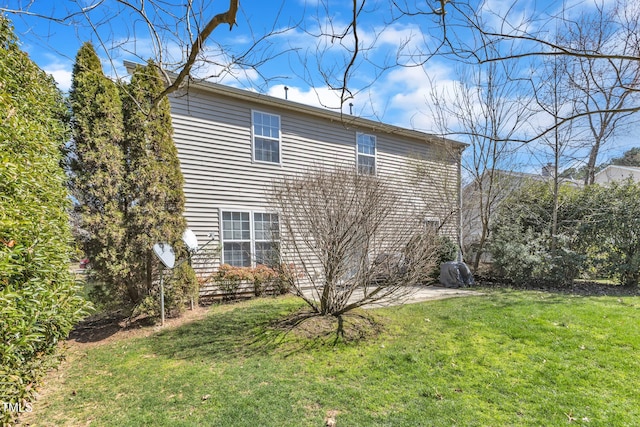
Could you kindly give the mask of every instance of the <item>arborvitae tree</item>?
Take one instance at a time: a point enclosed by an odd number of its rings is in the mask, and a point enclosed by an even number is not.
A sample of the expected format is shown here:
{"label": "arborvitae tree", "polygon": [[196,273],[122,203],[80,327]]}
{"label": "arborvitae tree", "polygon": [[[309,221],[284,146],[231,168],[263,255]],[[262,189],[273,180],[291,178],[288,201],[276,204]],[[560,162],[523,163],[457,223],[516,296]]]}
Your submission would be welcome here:
{"label": "arborvitae tree", "polygon": [[[46,368],[43,358],[53,352],[58,341],[66,336],[72,327],[82,316],[85,303],[78,295],[69,268],[71,240],[67,210],[69,202],[64,171],[61,166],[63,145],[68,138],[67,113],[62,98],[51,77],[38,68],[19,47],[9,22],[0,14],[0,400],[7,404],[26,406],[23,399],[30,401],[35,389],[33,385]],[[6,408],[0,411],[0,425],[8,424],[12,415]]]}
{"label": "arborvitae tree", "polygon": [[125,266],[122,257],[125,232],[123,218],[122,193],[124,178],[124,160],[122,148],[123,123],[122,114],[122,104],[118,88],[115,83],[105,76],[99,59],[91,43],[85,43],[78,52],[73,70],[73,80],[69,99],[73,113],[72,125],[73,137],[70,164],[72,175],[71,181],[73,194],[78,200],[78,209],[81,214],[81,226],[88,236],[80,239],[84,250],[91,263],[91,272],[96,280],[117,291],[124,283]]}
{"label": "arborvitae tree", "polygon": [[172,139],[172,129],[169,100],[164,98],[156,102],[164,87],[158,68],[151,60],[146,66],[138,66],[132,74],[131,81],[123,91],[124,143],[126,178],[124,211],[125,215],[127,248],[126,257],[128,274],[127,279],[130,296],[134,302],[139,302],[152,293],[154,273],[158,265],[152,251],[153,244],[160,242],[166,242],[173,245],[179,253],[181,236],[186,227],[186,221],[183,215],[184,206],[183,179],[177,154],[177,150]]}

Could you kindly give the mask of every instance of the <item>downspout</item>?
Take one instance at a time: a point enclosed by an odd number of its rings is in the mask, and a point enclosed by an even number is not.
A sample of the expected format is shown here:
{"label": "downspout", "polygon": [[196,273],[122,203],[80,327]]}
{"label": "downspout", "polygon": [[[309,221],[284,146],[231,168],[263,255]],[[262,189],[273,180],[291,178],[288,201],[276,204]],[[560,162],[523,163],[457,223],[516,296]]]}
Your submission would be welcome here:
{"label": "downspout", "polygon": [[464,146],[459,149],[459,153],[457,161],[458,170],[457,173],[457,184],[458,198],[457,233],[458,247],[457,262],[463,262],[462,243],[462,187],[461,170],[462,172],[461,164],[462,154],[465,148]]}

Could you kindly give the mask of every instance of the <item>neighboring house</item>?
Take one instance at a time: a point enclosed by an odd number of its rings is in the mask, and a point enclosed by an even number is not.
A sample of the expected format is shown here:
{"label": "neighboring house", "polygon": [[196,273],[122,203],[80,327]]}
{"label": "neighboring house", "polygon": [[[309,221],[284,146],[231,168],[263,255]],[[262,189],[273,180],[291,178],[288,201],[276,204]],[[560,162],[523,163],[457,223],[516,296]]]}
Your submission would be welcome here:
{"label": "neighboring house", "polygon": [[[465,144],[406,129],[231,87],[205,82],[194,84],[170,96],[174,136],[185,184],[186,207],[185,214],[189,226],[202,242],[214,238],[208,248],[218,248],[219,252],[211,257],[207,267],[214,270],[222,263],[238,266],[253,266],[265,262],[274,253],[268,230],[278,227],[278,214],[269,206],[268,192],[273,180],[291,174],[303,173],[311,167],[327,165],[348,165],[363,173],[370,173],[395,182],[401,192],[411,187],[425,195],[439,192],[443,182],[458,182],[460,174],[459,163]],[[426,183],[416,181],[412,165],[416,158],[422,159],[441,179]],[[445,217],[441,205],[426,202],[424,220]],[[457,213],[442,230],[453,238],[457,238],[458,218]],[[455,155],[446,159],[436,155],[444,147]],[[203,293],[213,290],[205,286]]]}
{"label": "neighboring house", "polygon": [[598,184],[605,185],[610,183],[623,181],[630,178],[636,182],[640,182],[640,167],[623,166],[615,165],[609,165],[595,175],[594,182]]}

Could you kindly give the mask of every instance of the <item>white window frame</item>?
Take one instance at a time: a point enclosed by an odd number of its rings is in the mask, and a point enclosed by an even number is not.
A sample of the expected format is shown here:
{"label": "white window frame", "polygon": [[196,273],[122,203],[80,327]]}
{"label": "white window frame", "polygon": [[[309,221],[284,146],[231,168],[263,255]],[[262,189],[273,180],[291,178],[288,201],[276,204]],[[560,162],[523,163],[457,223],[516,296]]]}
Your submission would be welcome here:
{"label": "white window frame", "polygon": [[[251,226],[253,231],[252,238],[252,254],[251,252],[252,262],[253,266],[257,265],[257,243],[274,243],[279,244],[280,239],[279,238],[280,229],[279,228],[279,216],[276,212],[262,211],[252,211],[251,216]],[[277,236],[275,239],[270,238],[268,239],[258,239],[256,228],[256,215],[269,215],[270,220],[267,224],[273,224],[272,220],[274,215],[277,217],[276,221],[278,225]]]}
{"label": "white window frame", "polygon": [[[252,247],[251,249],[252,243],[251,244],[253,232],[252,229],[252,215],[249,211],[242,209],[227,209],[223,210],[220,210],[219,214],[220,230],[221,255],[221,259],[222,263],[226,263],[232,265],[228,260],[225,260],[225,243],[238,243],[243,244],[249,243],[249,250],[250,262],[249,267],[253,265],[253,260],[251,259]],[[249,234],[248,239],[233,239],[235,238],[227,239],[225,238],[224,217],[224,213],[237,214],[248,214],[249,230]],[[248,267],[247,265],[242,267]]]}
{"label": "white window frame", "polygon": [[[372,134],[358,132],[356,135],[356,169],[359,174],[364,172],[361,171],[360,162],[360,158],[373,158],[373,172],[371,175],[377,176],[377,137]],[[373,141],[373,154],[365,153],[360,153],[360,139],[364,137],[371,138]]]}
{"label": "white window frame", "polygon": [[[266,209],[250,209],[238,207],[231,207],[227,208],[219,208],[219,231],[221,250],[221,264],[229,264],[224,255],[224,247],[225,243],[236,243],[249,242],[250,251],[249,255],[250,259],[250,265],[247,267],[254,267],[258,265],[256,261],[256,243],[262,243],[271,241],[272,240],[256,239],[255,222],[255,218],[256,214],[261,214],[278,215],[277,212],[270,211]],[[249,214],[249,239],[244,239],[240,240],[236,239],[225,239],[224,232],[225,232],[224,223],[224,213],[234,213]],[[274,240],[279,243],[279,238]]]}
{"label": "white window frame", "polygon": [[[251,133],[252,155],[252,161],[256,163],[272,165],[282,165],[282,121],[280,115],[270,113],[258,110],[251,110]],[[257,135],[255,131],[255,115],[257,114],[272,117],[277,117],[278,121],[278,137],[276,138],[271,136]],[[256,138],[258,138],[277,143],[278,151],[278,162],[256,159]]]}

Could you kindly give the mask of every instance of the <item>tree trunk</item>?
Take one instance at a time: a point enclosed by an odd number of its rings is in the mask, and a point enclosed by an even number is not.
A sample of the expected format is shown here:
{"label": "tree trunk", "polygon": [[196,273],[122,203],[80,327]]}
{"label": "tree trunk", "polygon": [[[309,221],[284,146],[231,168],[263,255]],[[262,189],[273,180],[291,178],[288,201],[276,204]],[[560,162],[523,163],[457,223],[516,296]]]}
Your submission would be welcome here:
{"label": "tree trunk", "polygon": [[481,236],[478,244],[478,248],[473,263],[473,271],[475,274],[478,270],[482,255],[483,250],[487,240],[488,232],[488,228],[484,223],[481,234]]}
{"label": "tree trunk", "polygon": [[136,284],[128,280],[126,283],[127,294],[128,294],[130,301],[134,304],[136,304],[140,302],[141,298],[137,287]]}
{"label": "tree trunk", "polygon": [[587,165],[587,171],[584,182],[585,186],[594,184],[596,163],[601,141],[600,138],[596,137],[594,144],[590,152],[589,159]]}

